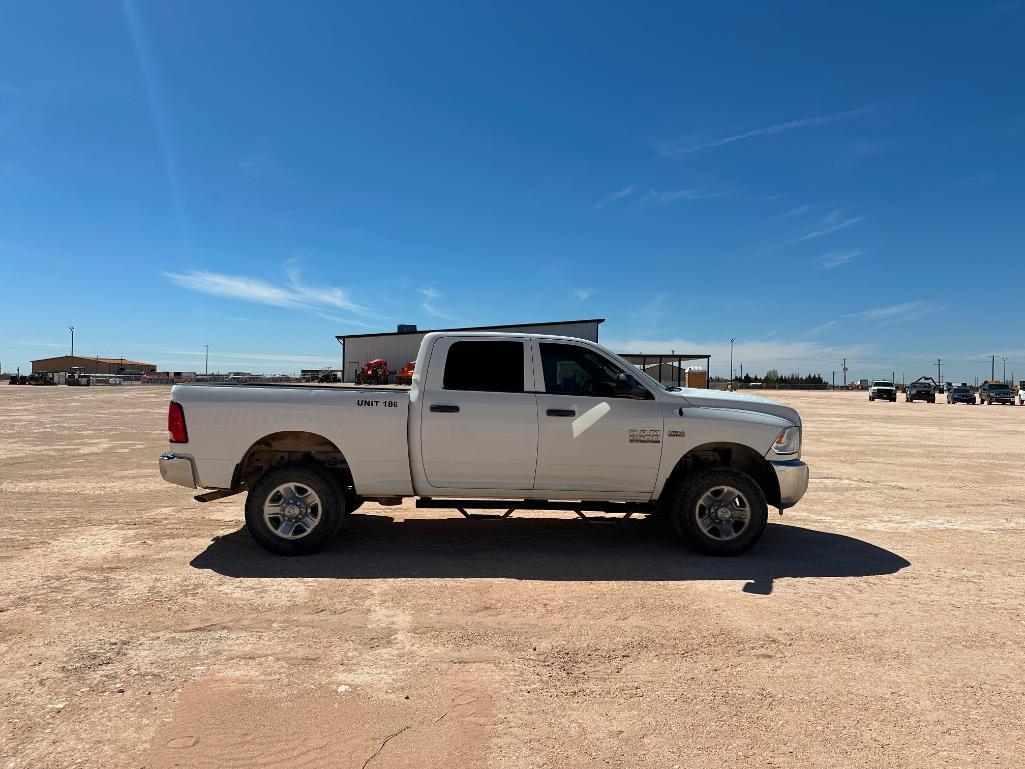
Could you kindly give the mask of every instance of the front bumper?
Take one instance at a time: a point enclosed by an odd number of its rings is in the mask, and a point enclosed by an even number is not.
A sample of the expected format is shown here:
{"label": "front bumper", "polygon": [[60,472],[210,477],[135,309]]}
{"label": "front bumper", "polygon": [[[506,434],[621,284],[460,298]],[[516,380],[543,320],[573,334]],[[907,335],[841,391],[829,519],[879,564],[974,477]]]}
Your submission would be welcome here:
{"label": "front bumper", "polygon": [[780,490],[780,509],[786,509],[795,505],[806,493],[809,483],[809,468],[807,464],[799,460],[769,462],[775,472]]}
{"label": "front bumper", "polygon": [[172,454],[165,454],[160,456],[159,461],[160,474],[165,481],[189,488],[196,488],[194,465],[191,458]]}

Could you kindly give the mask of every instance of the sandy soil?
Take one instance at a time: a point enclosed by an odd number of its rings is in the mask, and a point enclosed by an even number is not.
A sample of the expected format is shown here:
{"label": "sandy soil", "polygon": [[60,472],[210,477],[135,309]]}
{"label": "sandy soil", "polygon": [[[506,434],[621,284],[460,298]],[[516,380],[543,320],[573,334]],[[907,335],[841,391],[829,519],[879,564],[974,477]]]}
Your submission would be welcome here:
{"label": "sandy soil", "polygon": [[166,389],[0,388],[0,748],[2,767],[665,767],[1020,767],[1025,750],[1025,619],[1021,598],[1025,536],[1025,408],[869,403],[865,394],[779,393],[804,414],[812,486],[802,504],[773,522],[758,549],[730,560],[699,558],[644,521],[586,522],[546,513],[490,523],[367,505],[326,553],[302,559],[278,559],[260,550],[241,527],[242,497],[200,506],[187,491],[161,482],[154,460],[164,447]]}

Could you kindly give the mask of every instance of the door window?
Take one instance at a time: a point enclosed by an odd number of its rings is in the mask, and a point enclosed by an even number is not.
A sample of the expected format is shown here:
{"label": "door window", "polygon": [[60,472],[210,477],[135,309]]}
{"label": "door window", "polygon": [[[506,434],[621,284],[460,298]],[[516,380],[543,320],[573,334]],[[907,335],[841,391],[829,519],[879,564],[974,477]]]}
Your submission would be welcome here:
{"label": "door window", "polygon": [[524,345],[519,341],[457,341],[449,347],[444,373],[443,389],[450,390],[519,393],[524,393]]}
{"label": "door window", "polygon": [[[620,374],[626,374],[635,386],[635,378],[593,350],[576,345],[548,343],[542,343],[540,346],[546,393],[555,394],[610,398],[616,397],[616,384]],[[649,399],[654,397],[647,393]]]}

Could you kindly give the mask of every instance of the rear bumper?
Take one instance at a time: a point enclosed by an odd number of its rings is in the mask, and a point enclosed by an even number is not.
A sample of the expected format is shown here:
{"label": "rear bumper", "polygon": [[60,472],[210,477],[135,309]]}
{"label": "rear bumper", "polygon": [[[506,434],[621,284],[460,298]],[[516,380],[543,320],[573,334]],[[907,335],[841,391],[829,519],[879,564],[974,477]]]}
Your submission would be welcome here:
{"label": "rear bumper", "polygon": [[804,495],[808,488],[810,475],[808,465],[799,460],[780,462],[769,462],[776,474],[780,492],[780,509],[785,509],[794,506]]}
{"label": "rear bumper", "polygon": [[193,462],[191,458],[169,454],[164,454],[159,459],[159,467],[162,478],[167,482],[193,489],[197,487]]}

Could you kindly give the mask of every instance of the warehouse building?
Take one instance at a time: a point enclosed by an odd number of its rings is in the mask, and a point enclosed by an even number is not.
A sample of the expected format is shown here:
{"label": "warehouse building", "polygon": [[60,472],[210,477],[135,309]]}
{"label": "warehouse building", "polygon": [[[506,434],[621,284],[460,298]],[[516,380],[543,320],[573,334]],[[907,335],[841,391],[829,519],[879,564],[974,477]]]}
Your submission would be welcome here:
{"label": "warehouse building", "polygon": [[605,319],[586,319],[555,322],[420,330],[414,325],[399,325],[396,332],[336,336],[342,347],[342,373],[344,382],[353,382],[356,374],[366,362],[376,359],[386,360],[390,370],[400,370],[406,363],[415,359],[424,336],[435,331],[452,332],[481,332],[547,334],[580,338],[596,342],[598,338],[598,327]]}
{"label": "warehouse building", "polygon": [[139,374],[152,373],[156,371],[156,364],[134,361],[121,357],[117,358],[74,356],[68,355],[30,361],[32,365],[32,373],[46,373],[69,372],[74,368],[80,369],[83,373],[96,374]]}

